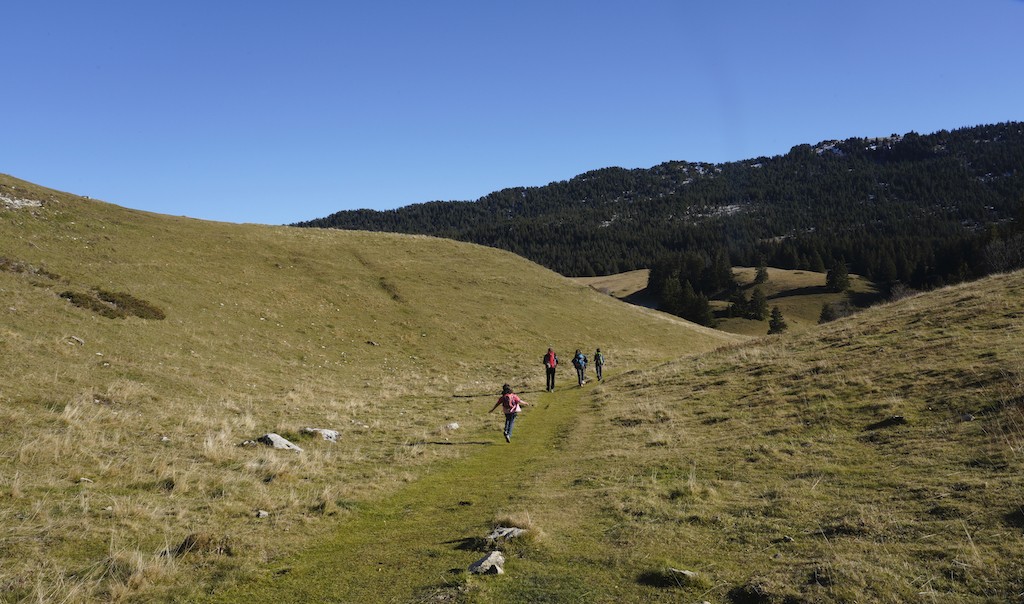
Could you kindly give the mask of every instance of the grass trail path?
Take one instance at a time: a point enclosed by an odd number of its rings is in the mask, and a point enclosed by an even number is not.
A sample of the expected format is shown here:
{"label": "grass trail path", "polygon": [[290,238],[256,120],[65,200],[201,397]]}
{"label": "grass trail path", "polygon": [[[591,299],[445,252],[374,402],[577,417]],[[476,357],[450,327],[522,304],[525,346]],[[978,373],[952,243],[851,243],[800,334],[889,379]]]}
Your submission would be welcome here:
{"label": "grass trail path", "polygon": [[[349,517],[344,519],[316,545],[298,555],[272,563],[254,580],[217,594],[212,601],[219,602],[275,601],[280,602],[409,602],[429,598],[430,594],[457,583],[468,566],[484,554],[472,546],[485,536],[497,514],[516,512],[518,495],[546,472],[566,461],[557,451],[559,444],[574,427],[585,390],[564,386],[554,393],[530,392],[521,394],[530,405],[517,419],[511,445],[500,435],[504,419],[499,407],[493,414],[493,431],[483,435],[466,435],[461,442],[453,439],[450,446],[464,446],[471,449],[464,457],[440,464],[397,492],[381,500],[361,504]],[[490,408],[492,400],[482,403],[481,413]]]}

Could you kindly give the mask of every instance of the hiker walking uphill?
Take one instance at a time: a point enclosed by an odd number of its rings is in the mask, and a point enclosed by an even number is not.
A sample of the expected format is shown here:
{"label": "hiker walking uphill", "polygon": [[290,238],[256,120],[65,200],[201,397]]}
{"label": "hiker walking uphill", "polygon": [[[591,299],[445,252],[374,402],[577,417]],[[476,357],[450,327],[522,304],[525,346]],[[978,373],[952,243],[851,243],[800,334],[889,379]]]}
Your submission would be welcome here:
{"label": "hiker walking uphill", "polygon": [[581,388],[585,381],[585,372],[588,361],[586,356],[582,353],[580,349],[577,349],[574,355],[572,362],[577,372],[578,384]]}
{"label": "hiker walking uphill", "polygon": [[522,407],[529,405],[516,395],[508,384],[504,384],[502,388],[502,395],[488,413],[492,412],[500,406],[502,407],[505,414],[504,436],[507,442],[511,442],[511,436],[515,420]]}
{"label": "hiker walking uphill", "polygon": [[596,377],[598,381],[602,381],[603,377],[604,356],[603,355],[600,348],[597,348],[593,358]]}
{"label": "hiker walking uphill", "polygon": [[558,363],[558,358],[552,348],[549,348],[543,357],[542,361],[546,369],[546,390],[550,392],[554,391],[555,385],[555,374]]}

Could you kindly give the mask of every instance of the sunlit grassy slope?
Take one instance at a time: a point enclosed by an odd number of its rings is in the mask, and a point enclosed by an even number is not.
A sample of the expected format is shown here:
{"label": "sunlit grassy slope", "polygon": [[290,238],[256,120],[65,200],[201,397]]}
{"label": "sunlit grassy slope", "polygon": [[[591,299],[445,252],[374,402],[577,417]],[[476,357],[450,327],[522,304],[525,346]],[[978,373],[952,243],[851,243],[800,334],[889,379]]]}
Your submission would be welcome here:
{"label": "sunlit grassy slope", "polygon": [[[877,299],[877,291],[872,283],[859,275],[850,275],[850,286],[847,291],[839,293],[827,291],[825,287],[827,274],[812,271],[779,269],[767,267],[768,281],[755,285],[756,267],[734,267],[733,272],[737,282],[742,288],[747,298],[751,297],[755,288],[760,288],[767,298],[768,308],[778,307],[782,313],[790,332],[802,332],[816,327],[824,304],[857,303],[859,299]],[[748,335],[766,335],[768,328],[768,319],[760,321],[733,317],[723,318],[717,328],[726,332]],[[712,309],[723,310],[729,305],[724,301],[712,301]]]}
{"label": "sunlit grassy slope", "polygon": [[[768,337],[610,377],[605,383],[529,396],[538,406],[526,413],[512,446],[465,443],[474,453],[360,511],[307,551],[277,560],[216,593],[213,602],[290,601],[475,602],[729,602],[735,604],[838,602],[1014,602],[1024,590],[1024,513],[1019,485],[1024,441],[1024,356],[1018,344],[1024,332],[1024,273],[1014,273],[906,299],[804,333]],[[481,538],[493,524],[523,526],[529,538],[505,546],[506,575],[481,578],[466,575],[466,565],[489,550]]]}
{"label": "sunlit grassy slope", "polygon": [[[45,201],[44,206],[0,210],[0,601],[113,601],[732,602],[1013,602],[1024,592],[1024,510],[1019,478],[1024,470],[1024,272],[1000,275],[878,306],[839,321],[778,336],[745,339],[699,328],[619,301],[502,252],[429,238],[218,224],[135,212],[0,177],[0,198]],[[609,357],[607,382],[569,389],[564,370],[558,393],[543,393],[539,356],[551,344],[562,353],[601,346]],[[467,563],[482,555],[484,530],[497,521],[530,527],[530,539],[507,546],[507,575],[477,579],[464,573]],[[483,415],[506,380],[532,402],[511,445],[498,436],[499,417]],[[283,433],[306,450],[300,454],[237,445],[271,430]],[[145,317],[108,318],[67,298],[115,312],[100,294]],[[340,429],[337,445],[298,434],[304,426]]]}
{"label": "sunlit grassy slope", "polygon": [[[566,447],[574,463],[538,479],[539,489],[527,504],[535,524],[591,544],[592,565],[606,570],[576,584],[577,596],[603,582],[595,601],[856,602],[1019,602],[1024,589],[1024,510],[1020,480],[1024,465],[1024,273],[1017,272],[909,298],[798,334],[763,338],[609,380],[593,397],[600,411],[586,415]],[[590,511],[589,533],[565,510],[571,506]],[[485,586],[489,594],[521,594],[511,582]],[[700,579],[689,583],[669,568],[696,571]]]}
{"label": "sunlit grassy slope", "polygon": [[[134,211],[0,176],[0,497],[0,600],[71,600],[187,597],[208,579],[300,548],[348,508],[415,480],[434,460],[466,454],[464,449],[423,445],[448,438],[444,425],[457,421],[460,435],[474,435],[492,427],[484,416],[504,381],[527,393],[543,388],[542,352],[552,345],[567,359],[573,348],[604,348],[612,372],[712,349],[735,338],[618,302],[505,252],[433,238],[213,223]],[[237,445],[268,432],[282,433],[306,449],[302,456]],[[202,536],[217,554],[195,560],[158,554],[176,548],[189,534]],[[110,293],[151,314],[111,318],[100,313],[118,309],[99,300]],[[337,429],[342,437],[336,446],[298,434],[303,427]],[[68,299],[91,301],[93,309],[73,305]],[[269,521],[253,518],[259,509],[271,512]]]}

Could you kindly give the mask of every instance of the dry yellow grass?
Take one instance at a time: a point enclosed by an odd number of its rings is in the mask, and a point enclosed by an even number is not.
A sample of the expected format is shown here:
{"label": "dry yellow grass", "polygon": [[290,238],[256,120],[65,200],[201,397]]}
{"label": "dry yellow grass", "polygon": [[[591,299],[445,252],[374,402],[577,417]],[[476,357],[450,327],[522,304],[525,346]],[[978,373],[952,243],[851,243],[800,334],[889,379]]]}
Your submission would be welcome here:
{"label": "dry yellow grass", "polygon": [[[301,548],[321,530],[359,505],[408,484],[437,462],[467,454],[466,448],[429,445],[444,440],[443,426],[454,421],[468,439],[491,428],[485,412],[504,381],[523,391],[542,387],[540,356],[549,345],[563,351],[600,346],[608,352],[610,372],[716,346],[728,338],[679,322],[666,322],[498,250],[424,237],[221,224],[137,212],[0,176],[0,194],[43,202],[41,207],[0,210],[0,425],[5,426],[0,451],[0,516],[9,529],[0,542],[0,591],[13,600],[163,599],[173,589],[201,589],[209,576],[242,576],[256,566]],[[125,293],[163,310],[165,319],[108,318],[59,296],[66,291],[88,294],[98,289]],[[230,540],[232,554],[168,559],[160,554],[179,545],[190,533]],[[300,454],[237,446],[266,432],[279,432],[306,449]],[[300,435],[302,427],[333,428],[343,433],[337,445]],[[270,518],[256,519],[256,510],[268,510]]]}
{"label": "dry yellow grass", "polygon": [[[794,602],[1015,601],[1024,590],[1024,518],[1018,485],[1024,447],[1024,353],[1024,273],[1004,275],[907,299],[799,333],[752,340],[701,328],[623,303],[502,252],[430,238],[216,224],[140,213],[0,177],[5,196],[45,201],[43,208],[0,209],[0,423],[0,599],[7,601],[247,601],[269,595],[314,601],[351,594],[397,601]],[[505,578],[480,580],[447,571],[475,553],[457,549],[496,522],[527,526],[534,538],[509,547],[514,566]],[[600,346],[608,354],[607,382],[542,394],[540,355],[550,344],[563,353]],[[165,310],[166,319],[105,318],[58,295],[95,289],[125,293]],[[534,403],[507,449],[487,411],[505,380]],[[302,454],[237,445],[270,430],[283,434],[306,449]],[[336,445],[300,434],[305,426],[340,429]],[[374,555],[384,548],[404,565],[380,567]],[[671,569],[697,570],[700,579],[682,582]],[[319,585],[310,579],[329,575],[335,584]]]}
{"label": "dry yellow grass", "polygon": [[[603,536],[590,538],[585,548],[609,575],[601,595],[591,601],[874,602],[939,601],[976,602],[1014,601],[1021,592],[1024,517],[1016,478],[1022,470],[1024,359],[1019,343],[1024,332],[1024,272],[938,291],[874,309],[803,334],[765,338],[626,375],[603,386],[593,399],[598,411],[584,416],[565,452],[574,462],[538,479],[538,484],[559,484],[562,489],[546,489],[533,501],[532,518],[555,541],[580,530],[573,510],[591,510],[591,526],[603,527]],[[664,585],[655,580],[665,565],[698,571],[708,582],[695,586]]]}

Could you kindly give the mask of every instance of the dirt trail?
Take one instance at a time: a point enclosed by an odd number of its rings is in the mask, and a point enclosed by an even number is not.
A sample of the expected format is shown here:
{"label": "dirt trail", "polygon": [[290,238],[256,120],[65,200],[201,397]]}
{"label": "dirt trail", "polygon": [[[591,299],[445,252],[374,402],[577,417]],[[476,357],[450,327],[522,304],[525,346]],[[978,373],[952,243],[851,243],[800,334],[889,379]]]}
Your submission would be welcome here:
{"label": "dirt trail", "polygon": [[461,441],[451,440],[451,446],[463,446],[471,449],[464,458],[444,463],[388,498],[363,505],[324,536],[322,542],[298,556],[269,564],[263,573],[244,585],[216,594],[214,602],[280,601],[285,602],[415,602],[452,584],[482,553],[472,546],[486,535],[496,515],[516,511],[517,495],[538,476],[564,461],[556,452],[560,439],[575,424],[579,405],[586,391],[564,385],[562,391],[526,393],[521,396],[533,405],[518,417],[511,445],[501,435],[502,417],[499,409],[493,413],[493,433],[468,435]]}

